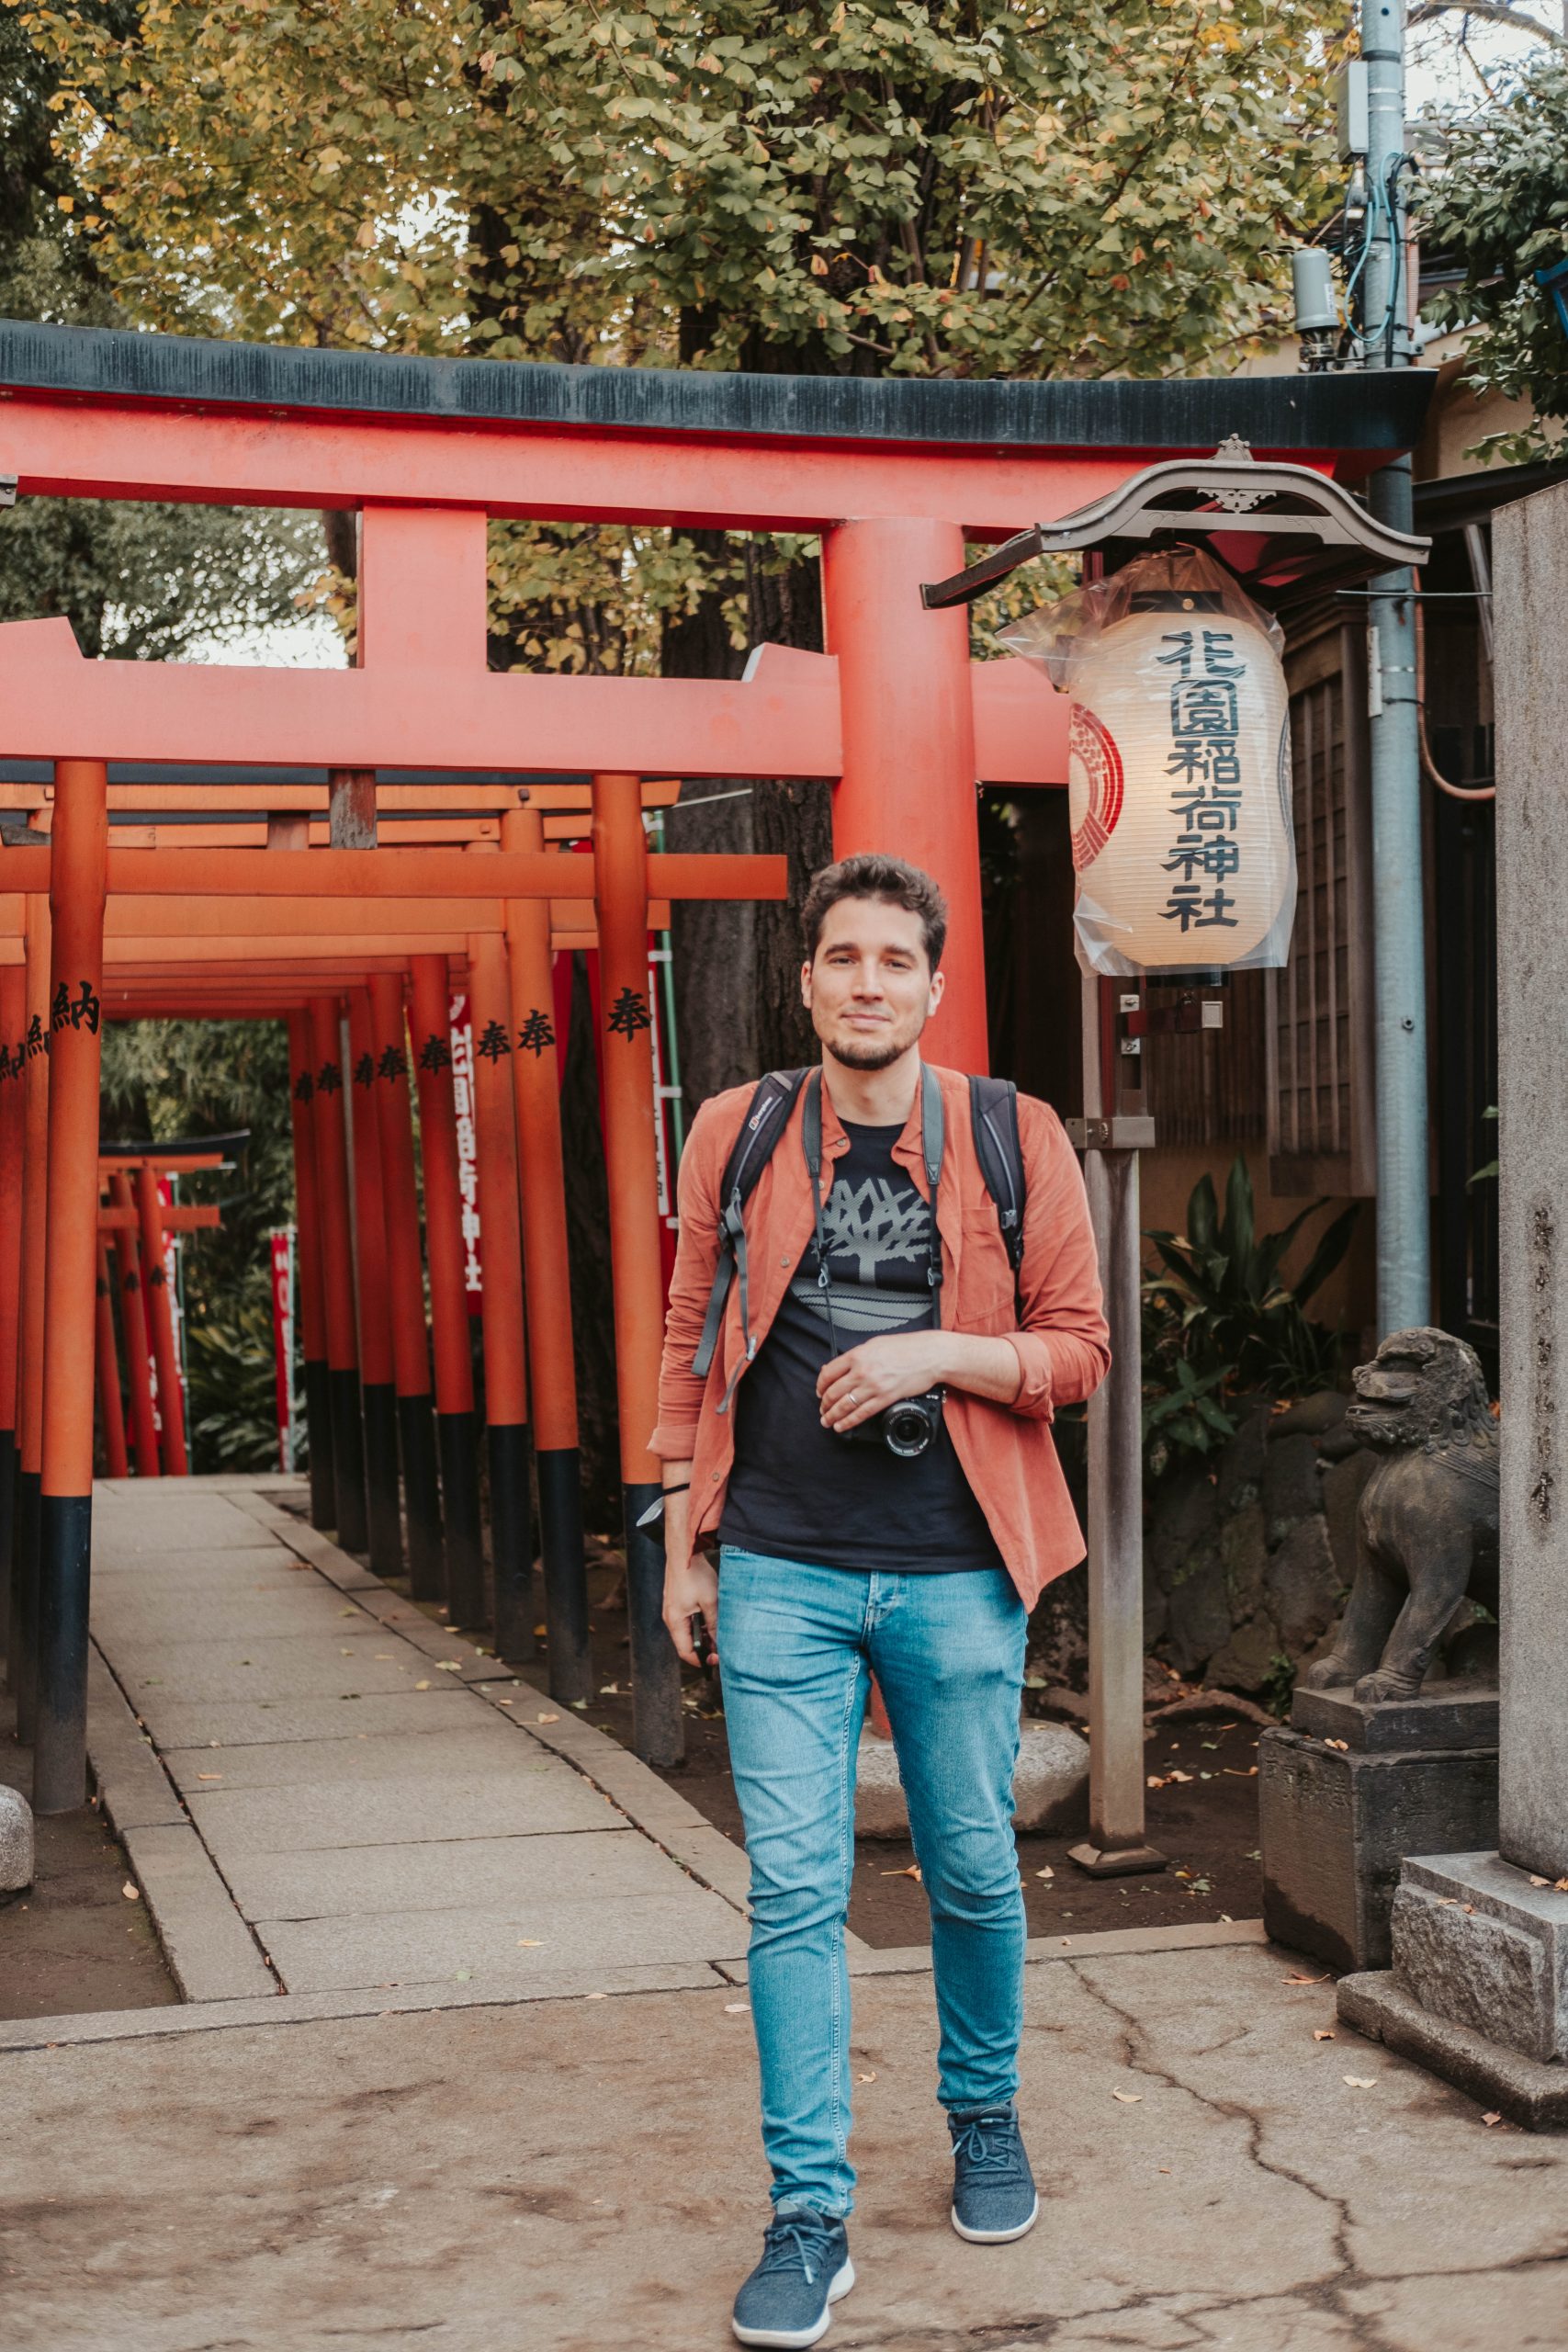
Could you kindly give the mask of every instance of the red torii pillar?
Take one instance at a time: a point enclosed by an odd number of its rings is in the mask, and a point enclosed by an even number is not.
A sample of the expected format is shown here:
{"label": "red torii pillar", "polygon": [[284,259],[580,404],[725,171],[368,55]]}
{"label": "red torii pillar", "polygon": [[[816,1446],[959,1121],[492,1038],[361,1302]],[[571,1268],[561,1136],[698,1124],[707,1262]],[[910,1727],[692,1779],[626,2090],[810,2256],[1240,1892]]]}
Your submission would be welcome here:
{"label": "red torii pillar", "polygon": [[454,1626],[479,1626],[486,1622],[483,1555],[478,1489],[478,1454],[468,1319],[465,1292],[460,1189],[451,1049],[449,975],[445,954],[411,956],[411,1033],[420,1106],[426,1232],[434,1346],[437,1427],[442,1475],[448,1617]]}
{"label": "red torii pillar", "polygon": [[[137,1236],[130,1224],[114,1228],[115,1267],[127,1363],[127,1377],[131,1408],[131,1429],[138,1476],[154,1477],[162,1475],[151,1373],[151,1342],[144,1303],[145,1295],[138,1265]],[[116,1206],[134,1215],[135,1204],[130,1173],[114,1170],[109,1180],[110,1201]]]}
{"label": "red torii pillar", "polygon": [[[592,1698],[594,1688],[584,1561],[569,1252],[566,1223],[558,1046],[554,1033],[549,905],[546,900],[515,899],[504,903],[513,1054],[512,1067],[520,1177],[536,1471],[538,1492],[549,1693],[569,1705]],[[542,820],[536,809],[520,808],[502,815],[502,851],[542,852]]]}
{"label": "red torii pillar", "polygon": [[139,1214],[143,1298],[158,1384],[158,1408],[162,1429],[162,1453],[165,1476],[188,1476],[184,1389],[166,1275],[167,1250],[157,1169],[144,1160],[136,1171],[136,1204]]}
{"label": "red torii pillar", "polygon": [[335,1531],[339,1544],[348,1552],[364,1553],[368,1541],[356,1333],[339,1011],[336,997],[316,997],[310,1002],[310,1043],[315,1068],[311,1102],[332,1414]]}
{"label": "red torii pillar", "polygon": [[[23,1142],[23,1089],[26,975],[23,966],[0,967],[0,1592],[11,1593],[17,1495],[17,1349],[20,1299]],[[0,1634],[9,1642],[9,1624],[0,1626]]]}
{"label": "red torii pillar", "polygon": [[534,1657],[527,1388],[519,1189],[512,1079],[505,1063],[511,1057],[505,947],[500,933],[486,933],[468,936],[469,1007],[473,1030],[477,1179],[483,1259],[482,1327],[495,1639],[497,1656],[520,1663]]}
{"label": "red torii pillar", "polygon": [[9,1653],[18,1739],[30,1743],[35,1728],[39,1505],[43,1430],[43,1352],[48,1177],[50,1058],[47,1049],[50,1012],[51,919],[48,897],[33,893],[26,900],[26,1000],[21,1268],[17,1358],[18,1404],[18,1462]]}
{"label": "red torii pillar", "polygon": [[392,974],[373,974],[369,985],[373,1046],[377,1058],[376,1096],[387,1238],[389,1290],[411,1594],[417,1601],[439,1600],[444,1589],[443,1546],[410,1088],[401,978]]}
{"label": "red torii pillar", "polygon": [[895,516],[842,522],[823,535],[822,570],[827,650],[839,659],[843,771],[832,795],[835,857],[870,851],[897,855],[932,873],[948,898],[947,996],[930,1030],[931,1058],[969,1073],[988,1070],[973,695],[966,607],[928,611],[921,605],[920,586],[964,569],[964,535],[954,523]]}
{"label": "red torii pillar", "polygon": [[592,784],[592,828],[604,1035],[603,1057],[619,1428],[636,1750],[647,1762],[664,1767],[680,1761],[684,1751],[679,1660],[662,1620],[663,1545],[640,1520],[660,1497],[660,1467],[649,1444],[657,1420],[664,1304],[658,1193],[651,1011],[649,1002],[647,865],[639,778],[634,775],[598,775]]}
{"label": "red torii pillar", "polygon": [[367,1480],[369,1561],[374,1573],[385,1578],[400,1577],[404,1567],[399,1494],[397,1407],[388,1283],[388,1249],[379,1136],[373,1096],[375,1065],[367,999],[357,989],[348,999],[351,1081],[344,1092],[352,1123],[359,1346]]}
{"label": "red torii pillar", "polygon": [[321,1254],[320,1208],[311,1102],[314,1089],[310,1017],[300,1010],[286,1017],[289,1046],[291,1119],[294,1152],[298,1279],[307,1421],[311,1525],[322,1531],[335,1527],[337,1515],[332,1432],[332,1407]]}
{"label": "red torii pillar", "polygon": [[88,1612],[91,1544],[101,1024],[107,836],[107,767],[102,761],[57,761],[51,892],[52,928],[48,1207],[42,1374],[44,1414],[40,1464],[38,1635],[33,1803],[39,1815],[73,1810],[85,1802]]}
{"label": "red torii pillar", "polygon": [[96,1295],[96,1357],[100,1413],[107,1472],[111,1478],[123,1478],[129,1475],[125,1415],[119,1378],[112,1285],[107,1245],[100,1238],[97,1250]]}

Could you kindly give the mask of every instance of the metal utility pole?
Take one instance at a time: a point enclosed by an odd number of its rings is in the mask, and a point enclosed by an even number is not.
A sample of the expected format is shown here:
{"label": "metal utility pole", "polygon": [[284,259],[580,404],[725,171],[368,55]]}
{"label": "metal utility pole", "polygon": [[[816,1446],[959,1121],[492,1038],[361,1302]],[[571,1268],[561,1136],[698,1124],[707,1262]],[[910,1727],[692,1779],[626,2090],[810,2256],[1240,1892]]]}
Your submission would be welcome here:
{"label": "metal utility pole", "polygon": [[[1369,672],[1373,875],[1378,1208],[1378,1334],[1425,1324],[1430,1317],[1428,1131],[1420,781],[1416,682],[1416,614],[1413,573],[1406,568],[1379,574],[1371,584]],[[1360,274],[1362,365],[1410,366],[1413,251],[1407,240],[1402,162],[1404,154],[1404,0],[1361,0],[1361,53],[1367,73],[1367,250]],[[1377,519],[1409,534],[1413,509],[1410,458],[1404,455],[1372,477],[1369,503]]]}

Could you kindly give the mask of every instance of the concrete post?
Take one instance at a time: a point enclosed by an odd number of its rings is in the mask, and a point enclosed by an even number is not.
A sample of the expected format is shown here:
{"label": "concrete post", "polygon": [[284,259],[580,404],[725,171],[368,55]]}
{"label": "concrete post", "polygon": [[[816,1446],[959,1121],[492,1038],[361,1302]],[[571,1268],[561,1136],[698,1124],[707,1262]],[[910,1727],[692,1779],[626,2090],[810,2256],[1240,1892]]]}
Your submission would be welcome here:
{"label": "concrete post", "polygon": [[1568,488],[1558,486],[1499,511],[1495,527],[1501,1212],[1501,1634],[1499,1850],[1412,1857],[1404,1862],[1393,1912],[1393,1971],[1342,1979],[1340,2014],[1527,2125],[1568,2125],[1568,1099],[1542,1075],[1568,1000],[1568,825],[1564,824],[1562,694],[1562,616],[1568,608]]}

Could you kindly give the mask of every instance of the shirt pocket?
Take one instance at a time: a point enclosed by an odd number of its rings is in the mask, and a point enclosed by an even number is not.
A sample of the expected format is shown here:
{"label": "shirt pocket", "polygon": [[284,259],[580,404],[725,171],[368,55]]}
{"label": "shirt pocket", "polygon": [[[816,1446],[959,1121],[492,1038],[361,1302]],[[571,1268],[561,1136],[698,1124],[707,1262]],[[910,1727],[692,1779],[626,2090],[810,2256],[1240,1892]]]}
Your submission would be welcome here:
{"label": "shirt pocket", "polygon": [[959,1327],[971,1335],[988,1336],[1016,1329],[1018,1322],[1013,1272],[994,1209],[987,1205],[964,1211],[962,1225],[962,1259],[958,1288]]}

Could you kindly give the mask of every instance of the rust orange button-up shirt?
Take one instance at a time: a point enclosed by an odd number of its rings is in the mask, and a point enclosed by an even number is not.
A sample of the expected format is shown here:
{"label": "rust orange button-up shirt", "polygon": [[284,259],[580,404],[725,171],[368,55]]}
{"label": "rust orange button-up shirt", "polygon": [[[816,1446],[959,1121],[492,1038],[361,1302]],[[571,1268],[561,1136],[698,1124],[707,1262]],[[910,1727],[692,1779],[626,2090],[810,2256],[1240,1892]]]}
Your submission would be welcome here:
{"label": "rust orange button-up shirt", "polygon": [[[1111,1362],[1096,1255],[1080,1170],[1058,1117],[1044,1102],[1021,1095],[1017,1105],[1027,1193],[1018,1295],[994,1205],[974,1149],[967,1078],[940,1068],[946,1143],[935,1213],[942,1250],[942,1324],[954,1331],[1007,1338],[1020,1360],[1021,1386],[1007,1407],[949,1389],[944,1411],[956,1453],[1016,1587],[1030,1608],[1046,1584],[1084,1557],[1084,1543],[1056,1455],[1049,1424],[1055,1408],[1090,1396]],[[698,1537],[717,1528],[733,1457],[733,1410],[721,1409],[731,1383],[747,1376],[738,1282],[731,1284],[718,1344],[705,1381],[692,1374],[717,1260],[722,1173],[755,1090],[744,1085],[710,1099],[694,1121],[682,1159],[679,1184],[679,1246],[670,1295],[653,1451],[666,1460],[692,1461],[692,1527]],[[749,1329],[760,1350],[815,1226],[809,1178],[802,1145],[803,1100],[798,1098],[745,1210],[750,1272]],[[930,1197],[920,1150],[919,1092],[892,1152],[924,1197]],[[850,1142],[823,1087],[823,1198]]]}

